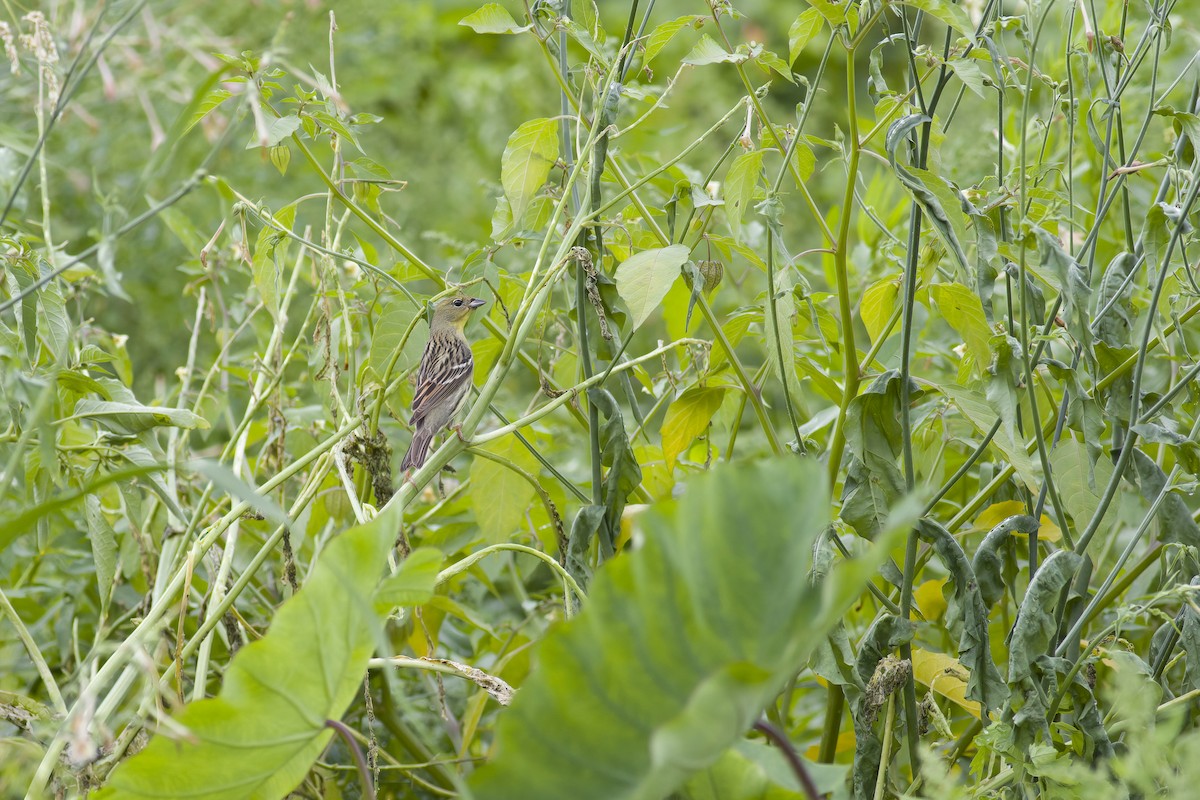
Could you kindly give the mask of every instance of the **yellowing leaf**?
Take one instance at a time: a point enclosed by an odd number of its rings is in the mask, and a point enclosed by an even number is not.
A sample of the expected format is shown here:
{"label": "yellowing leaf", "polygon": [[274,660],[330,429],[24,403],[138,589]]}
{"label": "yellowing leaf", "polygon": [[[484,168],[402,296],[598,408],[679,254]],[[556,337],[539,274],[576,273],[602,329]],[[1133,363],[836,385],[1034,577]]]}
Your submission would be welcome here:
{"label": "yellowing leaf", "polygon": [[[525,512],[534,498],[535,489],[522,475],[505,465],[476,455],[470,468],[471,484],[470,505],[485,540],[492,543],[504,541],[524,524]],[[514,437],[506,437],[485,449],[536,476],[539,466],[533,455]]]}
{"label": "yellowing leaf", "polygon": [[989,341],[993,333],[988,325],[980,299],[968,287],[955,283],[942,283],[931,286],[931,293],[947,323],[962,337],[969,353],[974,357],[977,366],[980,371],[986,370],[991,361]]}
{"label": "yellowing leaf", "polygon": [[539,118],[525,122],[509,137],[502,159],[501,181],[511,209],[513,223],[518,225],[537,193],[545,183],[558,156],[557,123],[554,119]]}
{"label": "yellowing leaf", "polygon": [[947,579],[926,580],[914,589],[913,595],[921,612],[927,620],[935,620],[940,618],[946,610],[948,605],[943,594],[943,588]]}
{"label": "yellowing leaf", "polygon": [[969,712],[976,718],[980,718],[980,706],[978,702],[966,699],[966,689],[970,671],[957,660],[949,655],[913,648],[912,653],[913,675],[916,681],[929,688],[936,693],[950,700]]}
{"label": "yellowing leaf", "polygon": [[720,407],[726,390],[722,387],[703,387],[697,386],[689,389],[671,404],[666,413],[661,431],[664,455],[669,469],[673,469],[677,458],[697,437],[706,430],[713,416]]}
{"label": "yellowing leaf", "polygon": [[885,278],[869,286],[863,294],[860,306],[860,315],[873,344],[878,343],[879,337],[883,334],[895,308],[899,290],[899,281],[894,278]]}
{"label": "yellowing leaf", "polygon": [[681,266],[688,260],[689,248],[679,244],[642,251],[632,256],[618,267],[615,276],[618,293],[630,308],[633,328],[638,328],[661,303],[680,273]]}
{"label": "yellowing leaf", "polygon": [[[973,525],[973,530],[984,531],[990,530],[1012,516],[1026,513],[1026,507],[1023,502],[1016,500],[1009,500],[993,504],[984,509],[976,519]],[[1038,535],[1041,540],[1051,542],[1058,542],[1062,537],[1061,529],[1044,513],[1040,518]]]}

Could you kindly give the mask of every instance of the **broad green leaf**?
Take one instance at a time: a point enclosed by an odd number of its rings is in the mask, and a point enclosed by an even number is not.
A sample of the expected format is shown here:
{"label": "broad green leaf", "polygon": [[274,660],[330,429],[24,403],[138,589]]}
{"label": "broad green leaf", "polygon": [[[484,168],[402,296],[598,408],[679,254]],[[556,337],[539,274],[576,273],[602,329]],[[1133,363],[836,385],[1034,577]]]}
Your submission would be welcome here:
{"label": "broad green leaf", "polygon": [[[1100,502],[1101,496],[1111,477],[1113,470],[1112,462],[1106,457],[1099,458],[1093,463],[1085,445],[1073,439],[1064,439],[1050,452],[1050,461],[1056,483],[1056,489],[1065,506],[1067,512],[1081,529],[1089,523]],[[1106,513],[1100,530],[1108,529],[1116,520],[1116,503],[1111,503]]]}
{"label": "broad green leaf", "polygon": [[900,287],[899,281],[895,278],[884,278],[869,286],[863,293],[860,306],[860,316],[873,344],[877,344],[887,325],[895,309]]}
{"label": "broad green leaf", "polygon": [[900,4],[922,10],[967,37],[974,37],[975,30],[966,12],[960,5],[944,0],[896,0]]}
{"label": "broad green leaf", "polygon": [[[483,457],[474,457],[470,469],[471,482],[477,489],[470,492],[470,505],[485,540],[489,543],[505,541],[517,530],[526,527],[525,518],[526,510],[535,497],[535,489],[520,473],[502,464]],[[485,449],[536,477],[539,467],[537,460],[515,437],[510,436],[488,445]]]}
{"label": "broad green leaf", "polygon": [[[252,272],[255,285],[263,302],[273,319],[278,320],[280,316],[282,298],[284,293],[283,274],[280,263],[285,260],[291,239],[270,225],[264,224],[257,234],[252,261]],[[296,205],[289,205],[274,215],[276,221],[289,230],[294,222]]]}
{"label": "broad green leaf", "polygon": [[[1007,516],[988,525],[990,529],[974,555],[972,565],[979,587],[984,606],[989,610],[998,602],[1015,579],[1018,569],[1014,551],[1015,543],[1013,533],[1022,533],[1027,536],[1039,528],[1039,523],[1033,517],[1022,513],[1025,507],[1020,501],[1004,501],[990,507],[989,510],[1002,506],[1010,506],[1003,511]],[[980,526],[982,520],[989,514],[986,510],[976,521],[976,527]]]}
{"label": "broad green leaf", "polygon": [[820,31],[823,25],[823,18],[816,8],[809,8],[800,14],[792,24],[788,30],[789,48],[789,62],[794,64],[796,60],[807,45]]}
{"label": "broad green leaf", "polygon": [[[999,413],[995,406],[983,394],[951,384],[944,384],[938,387],[954,404],[968,421],[982,434],[986,434],[995,422]],[[1039,475],[1023,443],[1015,440],[1002,425],[993,438],[992,443],[1003,455],[1006,462],[1014,467],[1017,474],[1030,489],[1036,492],[1041,487]]]}
{"label": "broad green leaf", "polygon": [[661,429],[662,449],[669,469],[673,469],[678,455],[686,450],[696,438],[706,430],[712,418],[723,402],[725,391],[724,387],[713,387],[695,386],[687,390],[668,407]]}
{"label": "broad green leaf", "polygon": [[692,65],[703,65],[726,62],[739,63],[746,60],[747,55],[739,53],[730,53],[707,34],[702,34],[701,38],[689,53],[682,59],[682,63]]}
{"label": "broad green leaf", "polygon": [[247,145],[245,149],[254,149],[260,147],[274,147],[297,131],[301,125],[301,118],[297,115],[293,114],[273,119],[267,126],[265,134],[261,139],[258,135],[253,135]]}
{"label": "broad green leaf", "polygon": [[704,17],[693,15],[687,15],[659,24],[646,39],[643,63],[649,65],[656,55],[685,27],[696,24],[697,20],[702,21]]}
{"label": "broad green leaf", "polygon": [[[688,800],[801,800],[806,796],[786,758],[780,750],[762,741],[743,739],[724,752],[717,762],[688,781],[685,790]],[[817,763],[801,758],[805,769],[822,795],[836,791],[844,786],[848,766]]]}
{"label": "broad green leaf", "polygon": [[418,320],[423,314],[421,309],[411,303],[397,299],[386,307],[376,323],[372,336],[368,359],[370,365],[380,380],[389,380],[418,364],[423,350],[425,335],[424,326]]}
{"label": "broad green leaf", "polygon": [[141,752],[116,768],[98,799],[163,797],[222,798],[279,798],[295,789],[327,746],[332,732],[324,722],[341,718],[352,699],[362,691],[363,675],[376,644],[378,621],[374,607],[374,591],[397,533],[398,515],[388,513],[333,538],[299,592],[279,609],[265,637],[242,648],[228,665],[219,696],[187,705],[174,721],[189,732],[185,737],[158,736]]}
{"label": "broad green leaf", "polygon": [[38,320],[38,331],[48,347],[55,363],[65,365],[65,359],[69,351],[72,326],[62,294],[57,284],[51,283],[43,287],[37,294],[37,301],[42,313]]}
{"label": "broad green leaf", "polygon": [[629,307],[632,314],[632,328],[637,329],[660,304],[672,285],[680,276],[680,269],[690,256],[688,246],[676,244],[666,247],[646,250],[632,256],[619,265],[614,276],[619,295]]}
{"label": "broad green leaf", "polygon": [[401,564],[397,572],[384,580],[377,591],[376,598],[377,606],[389,609],[399,606],[413,607],[426,604],[432,599],[444,558],[442,552],[433,547],[421,547],[412,551]]}
{"label": "broad green leaf", "polygon": [[193,104],[193,111],[181,134],[185,134],[208,115],[232,96],[232,92],[219,86],[214,86],[198,101]]}
{"label": "broad green leaf", "polygon": [[957,283],[941,283],[931,286],[931,293],[944,319],[962,338],[967,350],[974,358],[976,366],[980,372],[986,372],[991,360],[990,343],[992,331],[988,324],[979,298],[969,288]]}
{"label": "broad green leaf", "polygon": [[133,403],[82,399],[76,403],[73,416],[94,420],[103,427],[117,434],[134,435],[158,426],[176,427],[188,429],[206,429],[210,426],[205,419],[188,410],[166,407],[147,406]]}
{"label": "broad green leaf", "polygon": [[497,3],[488,3],[459,21],[458,25],[468,27],[480,34],[509,34],[520,33],[528,30],[531,26],[520,26],[503,6]]}
{"label": "broad green leaf", "polygon": [[772,51],[764,49],[755,56],[755,60],[761,68],[769,73],[774,72],[788,81],[794,84],[795,80],[792,74],[789,63],[784,61],[780,56]]}
{"label": "broad green leaf", "polygon": [[537,665],[510,707],[501,712],[492,759],[471,778],[475,800],[604,800],[666,797],[692,774],[714,763],[752,724],[830,630],[880,562],[877,548],[855,562],[844,562],[819,584],[808,579],[813,542],[828,523],[823,471],[815,461],[774,459],[737,466],[722,464],[689,483],[682,498],[637,519],[644,530],[642,548],[612,561],[597,575],[583,612],[548,635],[537,653]]}
{"label": "broad green leaf", "polygon": [[754,151],[738,156],[730,166],[723,187],[723,197],[725,204],[725,214],[735,239],[741,239],[741,225],[752,202],[761,172],[764,155],[764,151]]}
{"label": "broad green leaf", "polygon": [[1075,259],[1064,250],[1059,240],[1039,226],[1034,230],[1038,241],[1041,264],[1053,269],[1060,285],[1060,295],[1064,306],[1063,313],[1069,331],[1086,353],[1091,353],[1091,322],[1088,311],[1091,289],[1087,273]]}
{"label": "broad green leaf", "polygon": [[849,3],[836,2],[838,0],[807,0],[809,5],[814,9],[826,20],[830,23],[831,27],[836,28],[846,22],[848,11],[851,7]]}
{"label": "broad green leaf", "polygon": [[557,122],[552,119],[540,118],[524,122],[509,138],[502,157],[501,181],[510,206],[513,222],[518,225],[537,194],[545,183],[558,157]]}

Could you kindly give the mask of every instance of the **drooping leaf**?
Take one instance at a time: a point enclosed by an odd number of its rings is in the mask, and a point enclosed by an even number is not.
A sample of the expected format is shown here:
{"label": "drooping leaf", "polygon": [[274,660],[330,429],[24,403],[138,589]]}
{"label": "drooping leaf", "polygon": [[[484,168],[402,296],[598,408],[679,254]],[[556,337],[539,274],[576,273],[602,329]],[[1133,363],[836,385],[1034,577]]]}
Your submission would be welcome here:
{"label": "drooping leaf", "polygon": [[934,17],[964,36],[971,37],[975,36],[975,30],[966,12],[960,5],[944,0],[897,0],[900,4],[919,9]]}
{"label": "drooping leaf", "polygon": [[[972,569],[977,580],[984,607],[989,610],[1001,598],[1016,572],[1015,561],[1012,557],[1013,533],[1029,534],[1039,529],[1039,523],[1030,515],[1014,514],[992,528],[976,551],[972,564]],[[1006,549],[1006,553],[1001,552],[1002,547]]]}
{"label": "drooping leaf", "polygon": [[998,708],[1007,698],[1007,688],[991,656],[988,629],[988,608],[985,604],[972,566],[958,542],[941,526],[929,519],[918,521],[917,530],[920,538],[930,544],[950,575],[953,586],[954,609],[961,620],[959,639],[959,660],[971,671],[967,683],[966,697],[979,702],[985,711]]}
{"label": "drooping leaf", "polygon": [[[1159,526],[1159,539],[1166,542],[1178,542],[1191,547],[1200,547],[1200,527],[1193,518],[1186,502],[1177,492],[1169,491],[1158,508],[1157,515]],[[1144,498],[1149,502],[1153,502],[1163,490],[1167,480],[1167,476],[1154,460],[1140,450],[1135,449],[1132,454],[1134,476],[1130,475],[1131,470],[1126,470],[1125,477],[1130,480],[1136,475],[1136,481]]]}
{"label": "drooping leaf", "polygon": [[332,732],[324,722],[339,719],[362,687],[363,674],[376,643],[375,589],[400,522],[395,514],[386,514],[335,537],[323,552],[301,590],[279,609],[265,637],[243,647],[228,665],[219,696],[190,704],[174,719],[189,735],[173,739],[163,734],[115,770],[97,797],[107,800],[176,796],[203,798],[283,797],[298,786],[328,743]]}
{"label": "drooping leaf", "polygon": [[1067,329],[1080,345],[1085,353],[1090,353],[1092,337],[1088,311],[1091,289],[1086,272],[1078,262],[1064,250],[1060,242],[1052,234],[1040,227],[1035,227],[1042,264],[1053,269],[1060,284]]}
{"label": "drooping leaf", "polygon": [[897,463],[902,443],[900,423],[900,380],[898,371],[890,370],[877,378],[858,396],[851,401],[846,418],[846,444],[850,459],[842,496],[841,518],[865,538],[874,539],[882,529],[895,504],[904,492],[904,480]]}
{"label": "drooping leaf", "polygon": [[828,522],[822,469],[815,462],[778,459],[738,467],[722,464],[693,481],[671,511],[644,515],[643,548],[614,561],[598,574],[583,612],[547,637],[540,648],[537,667],[500,719],[492,759],[471,778],[476,800],[660,798],[677,789],[690,775],[709,766],[755,721],[766,703],[799,668],[879,563],[876,551],[856,562],[844,562],[818,587],[806,576],[813,540]]}
{"label": "drooping leaf", "polygon": [[85,497],[85,512],[95,567],[102,616],[106,614],[112,594],[117,565],[118,546],[115,532],[103,514],[99,495],[93,494]]}
{"label": "drooping leaf", "polygon": [[675,280],[679,278],[681,267],[689,258],[688,246],[678,244],[643,251],[632,256],[619,265],[614,276],[620,296],[629,307],[632,315],[632,328],[637,329],[662,302]]}
{"label": "drooping leaf", "polygon": [[205,419],[186,409],[142,405],[134,403],[85,399],[76,402],[73,416],[93,420],[103,427],[117,434],[134,435],[155,427],[164,426],[191,429],[206,429],[210,426]]}

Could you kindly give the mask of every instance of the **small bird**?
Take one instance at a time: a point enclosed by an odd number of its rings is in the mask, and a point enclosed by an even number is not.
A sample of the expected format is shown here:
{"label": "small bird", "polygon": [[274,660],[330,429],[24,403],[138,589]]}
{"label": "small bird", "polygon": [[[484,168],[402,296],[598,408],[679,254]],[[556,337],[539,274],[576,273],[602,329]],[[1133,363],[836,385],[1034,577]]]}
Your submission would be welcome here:
{"label": "small bird", "polygon": [[473,355],[463,331],[472,311],[486,304],[484,300],[460,294],[442,300],[436,305],[431,324],[430,335],[421,360],[412,406],[412,423],[415,429],[411,445],[402,462],[401,470],[417,469],[425,462],[432,438],[450,423],[469,389],[473,373]]}

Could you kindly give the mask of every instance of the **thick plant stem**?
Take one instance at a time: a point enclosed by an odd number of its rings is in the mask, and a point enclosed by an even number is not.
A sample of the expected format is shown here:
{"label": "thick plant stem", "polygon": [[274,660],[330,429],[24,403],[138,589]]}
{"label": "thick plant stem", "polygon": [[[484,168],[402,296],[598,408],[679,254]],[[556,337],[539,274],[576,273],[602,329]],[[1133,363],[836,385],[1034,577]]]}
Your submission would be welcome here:
{"label": "thick plant stem", "polygon": [[844,388],[828,456],[829,486],[835,488],[845,446],[845,422],[849,404],[857,396],[860,381],[848,268],[848,243],[855,187],[860,157],[860,148],[856,107],[856,76],[854,53],[850,52],[847,59],[846,82],[850,152],[847,165],[846,187],[841,208],[841,217],[834,252],[834,261],[841,329],[841,345],[845,378]]}

